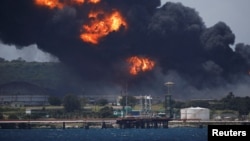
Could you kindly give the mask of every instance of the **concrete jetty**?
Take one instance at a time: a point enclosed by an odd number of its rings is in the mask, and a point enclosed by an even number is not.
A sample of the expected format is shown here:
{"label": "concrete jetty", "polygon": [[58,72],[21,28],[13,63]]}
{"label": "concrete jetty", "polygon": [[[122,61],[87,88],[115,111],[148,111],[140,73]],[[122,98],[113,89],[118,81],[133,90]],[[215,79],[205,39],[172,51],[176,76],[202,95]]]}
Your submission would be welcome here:
{"label": "concrete jetty", "polygon": [[131,128],[159,128],[180,127],[186,126],[191,127],[201,127],[209,125],[250,125],[250,121],[214,121],[210,120],[206,121],[196,120],[172,120],[165,118],[120,118],[116,119],[93,119],[61,120],[63,119],[57,120],[56,119],[50,120],[0,120],[0,129],[11,129],[18,128],[22,129],[41,128],[60,128],[64,129],[71,128],[85,128],[83,129],[98,128],[104,129],[107,128],[118,128],[122,129]]}
{"label": "concrete jetty", "polygon": [[60,128],[64,129],[69,128],[82,128],[89,129],[91,126],[97,128],[107,128],[111,127],[111,125],[116,123],[116,119],[84,119],[78,120],[80,119],[74,120],[75,119],[69,120],[64,120],[60,119],[58,120],[55,119],[51,120],[0,120],[0,129],[10,128],[23,128],[27,129],[34,128]]}
{"label": "concrete jetty", "polygon": [[118,121],[116,122],[119,126],[120,129],[131,128],[168,128],[168,123],[170,119],[166,118],[121,118],[116,120]]}

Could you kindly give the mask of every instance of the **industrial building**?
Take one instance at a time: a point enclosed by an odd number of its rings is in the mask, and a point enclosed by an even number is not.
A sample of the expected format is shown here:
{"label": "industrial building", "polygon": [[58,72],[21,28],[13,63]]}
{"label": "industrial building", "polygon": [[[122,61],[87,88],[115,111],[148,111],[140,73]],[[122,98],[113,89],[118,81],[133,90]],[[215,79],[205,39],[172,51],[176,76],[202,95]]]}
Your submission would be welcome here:
{"label": "industrial building", "polygon": [[48,105],[48,99],[49,95],[46,89],[45,89],[33,84],[25,82],[11,82],[9,83],[8,83],[0,85],[0,105],[10,105],[13,107],[31,106],[40,105]]}
{"label": "industrial building", "polygon": [[[119,109],[114,111],[114,115],[122,117],[125,116],[129,115],[132,116],[136,117],[138,116],[143,117],[148,116],[152,116],[152,106],[151,108],[152,104],[152,96],[148,95],[143,95],[145,96],[134,96],[139,102],[140,106],[140,110],[132,110],[132,107],[128,105],[125,106],[124,109]],[[117,99],[117,105],[120,106],[121,106],[120,101],[122,98],[122,96],[118,96]]]}

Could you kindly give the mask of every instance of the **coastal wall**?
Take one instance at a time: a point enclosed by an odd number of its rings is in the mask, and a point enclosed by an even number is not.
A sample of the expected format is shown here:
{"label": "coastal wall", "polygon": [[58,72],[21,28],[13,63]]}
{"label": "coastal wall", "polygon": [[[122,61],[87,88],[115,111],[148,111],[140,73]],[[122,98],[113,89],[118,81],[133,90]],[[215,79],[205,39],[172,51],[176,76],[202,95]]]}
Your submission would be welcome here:
{"label": "coastal wall", "polygon": [[[0,129],[22,129],[49,128],[60,128],[64,129],[71,128],[82,128],[86,129],[95,128],[120,128],[119,124],[117,124],[117,120],[115,119],[91,119],[87,120],[85,119],[83,120],[33,120],[21,120],[23,121],[17,120],[18,121],[10,120],[1,120],[0,123]],[[177,127],[201,127],[209,125],[250,125],[250,121],[214,121],[208,120],[210,121],[190,120],[171,120],[166,122],[169,122],[164,124],[167,124],[168,128]],[[164,126],[161,126],[162,122],[163,121],[159,122],[157,128],[161,128]],[[151,127],[155,128],[154,124],[153,125],[148,127],[152,128]],[[136,128],[136,126],[134,127],[130,127],[132,128]],[[145,128],[147,127],[146,125]]]}

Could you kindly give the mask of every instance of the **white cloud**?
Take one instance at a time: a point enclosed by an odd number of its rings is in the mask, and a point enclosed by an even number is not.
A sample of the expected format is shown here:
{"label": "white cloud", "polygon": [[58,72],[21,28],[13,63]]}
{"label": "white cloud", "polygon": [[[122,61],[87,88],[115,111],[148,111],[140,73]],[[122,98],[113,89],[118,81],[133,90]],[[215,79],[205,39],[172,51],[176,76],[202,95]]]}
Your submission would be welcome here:
{"label": "white cloud", "polygon": [[37,47],[38,46],[34,44],[26,47],[18,48],[17,49],[15,45],[7,45],[0,42],[0,57],[5,59],[6,60],[10,61],[13,60],[20,58],[28,62],[58,62],[59,60],[59,59],[52,55],[48,53],[44,52]]}

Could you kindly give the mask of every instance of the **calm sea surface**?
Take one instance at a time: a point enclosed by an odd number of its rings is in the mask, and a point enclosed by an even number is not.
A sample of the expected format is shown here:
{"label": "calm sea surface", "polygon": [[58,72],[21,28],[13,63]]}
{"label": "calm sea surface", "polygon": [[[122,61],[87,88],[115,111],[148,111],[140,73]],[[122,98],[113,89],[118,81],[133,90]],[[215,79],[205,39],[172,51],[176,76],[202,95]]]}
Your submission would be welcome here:
{"label": "calm sea surface", "polygon": [[165,129],[161,128],[155,129],[101,129],[91,129],[85,130],[87,129],[0,129],[0,141],[207,141],[207,127],[202,128],[182,127],[177,127],[175,128],[169,128]]}

